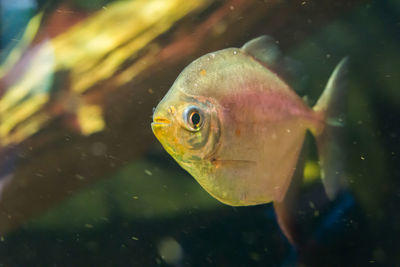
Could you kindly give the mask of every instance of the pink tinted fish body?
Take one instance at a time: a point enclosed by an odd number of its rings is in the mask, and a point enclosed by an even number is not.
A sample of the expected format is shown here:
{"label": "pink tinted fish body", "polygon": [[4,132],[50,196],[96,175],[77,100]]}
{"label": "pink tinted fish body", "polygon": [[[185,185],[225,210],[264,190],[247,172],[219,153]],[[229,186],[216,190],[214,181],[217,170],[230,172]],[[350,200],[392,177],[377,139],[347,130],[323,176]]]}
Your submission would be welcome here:
{"label": "pink tinted fish body", "polygon": [[[184,69],[154,112],[152,127],[154,133],[168,153],[186,170],[195,178],[204,189],[221,202],[235,206],[255,205],[274,201],[281,202],[290,184],[307,129],[317,138],[326,136],[326,119],[337,79],[341,66],[337,68],[321,99],[314,108],[308,107],[303,101],[268,65],[276,54],[270,53],[271,48],[268,37],[261,37],[251,41],[241,48],[230,48],[208,54],[196,60]],[[321,143],[321,151],[326,147]]]}
{"label": "pink tinted fish body", "polygon": [[[248,55],[237,49],[227,49],[216,55],[203,58],[189,76],[194,77],[197,71],[196,83],[188,90],[186,85],[181,87],[183,93],[194,96],[198,94],[196,88],[208,88],[202,90],[217,110],[219,123],[219,143],[215,150],[207,156],[210,165],[205,172],[203,168],[199,171],[188,168],[201,185],[213,196],[224,203],[232,205],[253,205],[282,199],[286,191],[297,162],[297,158],[302,145],[307,128],[316,129],[321,123],[314,111],[306,106],[302,100],[275,74]],[[209,60],[216,61],[210,69]],[[205,70],[205,75],[200,74],[201,70]]]}

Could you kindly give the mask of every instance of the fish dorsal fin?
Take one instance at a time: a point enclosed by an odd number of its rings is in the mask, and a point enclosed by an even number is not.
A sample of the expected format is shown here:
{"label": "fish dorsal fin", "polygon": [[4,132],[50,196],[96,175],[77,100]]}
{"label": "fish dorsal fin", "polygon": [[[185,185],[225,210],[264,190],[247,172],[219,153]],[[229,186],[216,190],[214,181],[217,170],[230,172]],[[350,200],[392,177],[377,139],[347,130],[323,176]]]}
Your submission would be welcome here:
{"label": "fish dorsal fin", "polygon": [[275,41],[272,37],[265,35],[262,36],[258,37],[249,41],[242,46],[242,49],[247,53],[259,61],[269,66],[274,66],[281,57],[281,53]]}
{"label": "fish dorsal fin", "polygon": [[301,91],[300,82],[304,76],[300,63],[290,58],[283,56],[279,48],[275,39],[267,35],[263,35],[249,41],[243,45],[241,49],[245,52],[277,74],[281,77],[296,91]]}

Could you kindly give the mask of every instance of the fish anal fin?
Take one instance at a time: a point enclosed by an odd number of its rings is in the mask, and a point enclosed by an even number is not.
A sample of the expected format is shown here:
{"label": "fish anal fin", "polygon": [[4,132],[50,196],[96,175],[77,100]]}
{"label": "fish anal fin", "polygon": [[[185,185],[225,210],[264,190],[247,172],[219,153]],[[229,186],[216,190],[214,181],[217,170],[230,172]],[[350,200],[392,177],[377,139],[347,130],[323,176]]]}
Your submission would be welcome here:
{"label": "fish anal fin", "polygon": [[304,139],[303,145],[302,145],[295,170],[292,177],[291,182],[282,201],[274,201],[273,204],[278,223],[282,231],[282,232],[292,245],[298,246],[302,245],[304,241],[299,228],[298,221],[298,204],[301,193],[301,190],[304,178],[304,169],[306,157],[309,153],[309,149],[310,145],[311,135],[307,134]]}

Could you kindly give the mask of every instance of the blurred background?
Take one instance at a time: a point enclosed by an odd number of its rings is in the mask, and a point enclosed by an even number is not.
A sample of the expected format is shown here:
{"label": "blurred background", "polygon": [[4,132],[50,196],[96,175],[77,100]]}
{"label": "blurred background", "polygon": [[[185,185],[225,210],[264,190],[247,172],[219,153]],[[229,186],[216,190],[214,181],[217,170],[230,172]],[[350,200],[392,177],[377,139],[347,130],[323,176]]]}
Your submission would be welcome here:
{"label": "blurred background", "polygon": [[[400,1],[339,0],[335,1],[231,0],[220,1],[202,0],[0,0],[0,266],[299,266],[395,266],[400,264],[400,166],[399,156],[400,74]],[[347,166],[343,176],[349,186],[333,201],[326,201],[319,179],[318,158],[312,142],[304,159],[304,182],[294,210],[296,227],[303,242],[296,248],[289,244],[279,227],[271,204],[249,207],[234,208],[219,203],[205,192],[190,175],[180,168],[162,148],[153,135],[150,126],[153,109],[185,66],[203,54],[229,47],[241,47],[246,41],[263,34],[267,34],[277,39],[283,53],[297,62],[296,77],[289,81],[295,90],[311,104],[316,101],[335,65],[345,56],[350,57],[345,135],[345,143],[342,160]]]}

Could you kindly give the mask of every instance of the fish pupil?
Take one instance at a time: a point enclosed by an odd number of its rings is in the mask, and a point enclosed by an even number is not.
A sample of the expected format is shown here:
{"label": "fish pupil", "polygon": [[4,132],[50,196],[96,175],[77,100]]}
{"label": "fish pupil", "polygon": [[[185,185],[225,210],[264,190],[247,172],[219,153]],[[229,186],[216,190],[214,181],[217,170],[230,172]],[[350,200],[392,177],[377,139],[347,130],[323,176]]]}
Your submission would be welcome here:
{"label": "fish pupil", "polygon": [[193,112],[191,116],[191,121],[194,126],[198,126],[199,125],[201,120],[200,115],[198,112]]}

